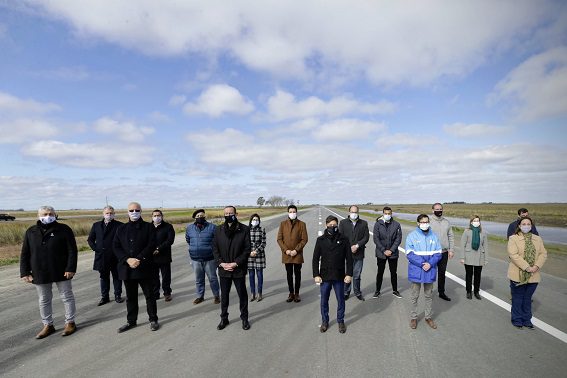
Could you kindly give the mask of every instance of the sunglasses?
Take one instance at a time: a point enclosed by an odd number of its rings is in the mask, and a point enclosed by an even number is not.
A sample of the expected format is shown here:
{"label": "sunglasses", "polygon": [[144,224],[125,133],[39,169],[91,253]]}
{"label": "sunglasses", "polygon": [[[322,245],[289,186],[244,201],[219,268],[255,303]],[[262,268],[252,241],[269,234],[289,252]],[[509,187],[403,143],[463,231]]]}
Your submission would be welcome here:
{"label": "sunglasses", "polygon": [[131,209],[129,210],[127,211],[132,213],[133,212],[141,212],[141,210],[139,209]]}

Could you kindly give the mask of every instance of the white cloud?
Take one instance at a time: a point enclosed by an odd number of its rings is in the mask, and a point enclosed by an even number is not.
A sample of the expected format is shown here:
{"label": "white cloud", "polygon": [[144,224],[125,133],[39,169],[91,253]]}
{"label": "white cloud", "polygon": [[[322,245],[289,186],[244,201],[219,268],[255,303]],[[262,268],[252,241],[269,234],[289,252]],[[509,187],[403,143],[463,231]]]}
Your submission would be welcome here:
{"label": "white cloud", "polygon": [[150,153],[153,149],[149,147],[144,148],[142,152],[139,146],[130,144],[120,145],[109,143],[66,143],[54,140],[46,140],[27,144],[22,147],[22,155],[41,158],[60,165],[84,168],[101,168],[134,167],[144,165],[151,163],[152,158]]}
{"label": "white cloud", "polygon": [[237,89],[231,86],[224,84],[218,84],[211,86],[201,93],[195,102],[186,103],[183,108],[184,112],[188,114],[196,114],[200,113],[208,115],[212,117],[219,117],[226,114],[246,115],[254,110],[254,106],[252,102],[243,97]]}
{"label": "white cloud", "polygon": [[567,115],[567,47],[561,46],[531,57],[514,69],[501,81],[496,86],[494,92],[489,98],[489,102],[510,101],[515,105],[516,117],[522,121],[531,121]]}
{"label": "white cloud", "polygon": [[490,137],[496,135],[508,133],[514,130],[513,128],[508,126],[499,126],[484,124],[471,124],[456,123],[448,125],[444,125],[443,128],[445,132],[453,136],[460,138],[467,138]]}
{"label": "white cloud", "polygon": [[170,98],[169,103],[170,106],[177,106],[181,105],[187,101],[186,96],[182,95],[175,95]]}
{"label": "white cloud", "polygon": [[400,147],[404,148],[421,147],[425,147],[435,145],[439,143],[439,140],[435,137],[431,135],[414,134],[402,133],[396,133],[392,134],[384,135],[377,139],[376,144],[379,148],[388,149],[391,147]]}
{"label": "white cloud", "polygon": [[344,96],[335,97],[325,101],[315,96],[311,96],[304,100],[299,101],[290,93],[278,89],[275,95],[269,98],[267,103],[269,116],[274,120],[279,121],[289,119],[295,119],[311,117],[329,117],[333,118],[349,114],[379,114],[392,113],[397,109],[397,105],[388,101],[381,101],[374,103],[363,103]]}
{"label": "white cloud", "polygon": [[326,1],[324,7],[318,2],[265,0],[260,3],[247,1],[189,1],[183,0],[162,2],[131,0],[127,1],[99,0],[85,12],[83,3],[72,0],[51,1],[26,0],[38,9],[53,17],[67,21],[72,27],[78,38],[98,38],[151,55],[175,55],[196,54],[207,57],[227,56],[236,59],[249,68],[287,77],[302,78],[309,74],[338,71],[359,73],[375,83],[399,83],[424,84],[443,77],[464,75],[486,62],[495,51],[502,51],[524,43],[538,24],[550,24],[557,17],[554,13],[555,7],[548,1],[517,0],[512,2],[470,1],[448,2],[440,0],[405,2],[373,1],[346,5],[342,0]]}
{"label": "white cloud", "polygon": [[15,144],[24,143],[33,140],[48,138],[58,134],[57,128],[48,122],[34,119],[17,119],[12,121],[8,120],[0,121],[0,144],[14,143]]}
{"label": "white cloud", "polygon": [[317,129],[313,131],[313,135],[316,140],[325,141],[334,141],[339,142],[355,140],[363,140],[373,133],[386,130],[386,126],[382,123],[373,122],[354,119],[338,119],[320,125]]}
{"label": "white cloud", "polygon": [[145,136],[152,134],[155,130],[150,127],[139,127],[130,122],[123,122],[112,119],[111,118],[103,117],[94,122],[93,129],[101,134],[112,135],[123,141],[130,142],[139,142],[144,140]]}
{"label": "white cloud", "polygon": [[26,115],[30,113],[42,114],[60,110],[61,109],[58,104],[41,102],[31,99],[22,99],[4,92],[0,92],[0,111],[15,114]]}

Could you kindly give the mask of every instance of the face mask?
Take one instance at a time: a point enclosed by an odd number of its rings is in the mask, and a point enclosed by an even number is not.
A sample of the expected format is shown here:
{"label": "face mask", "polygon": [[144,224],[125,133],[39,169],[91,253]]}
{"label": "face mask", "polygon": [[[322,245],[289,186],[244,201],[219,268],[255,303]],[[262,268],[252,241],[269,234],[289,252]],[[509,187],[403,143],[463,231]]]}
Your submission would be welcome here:
{"label": "face mask", "polygon": [[56,220],[56,218],[55,216],[47,215],[49,216],[45,216],[39,217],[39,219],[41,222],[41,223],[46,225],[52,223]]}
{"label": "face mask", "polygon": [[522,225],[521,227],[520,225],[520,231],[521,229],[522,233],[526,234],[530,232],[531,232],[532,226],[530,225],[525,225],[527,226]]}
{"label": "face mask", "polygon": [[327,233],[328,231],[329,235],[335,235],[338,231],[338,227],[334,226],[328,226],[327,229]]}
{"label": "face mask", "polygon": [[288,215],[291,220],[295,220],[297,217],[297,213],[288,213]]}
{"label": "face mask", "polygon": [[472,224],[471,225],[474,227],[478,227],[480,226],[480,222],[478,221],[474,221],[470,223]]}
{"label": "face mask", "polygon": [[390,215],[385,215],[383,216],[384,220],[384,221],[389,222],[391,220],[392,216]]}
{"label": "face mask", "polygon": [[129,212],[129,218],[131,221],[135,221],[139,220],[141,216],[141,212]]}
{"label": "face mask", "polygon": [[424,231],[427,231],[429,229],[430,225],[429,223],[420,223],[419,226],[420,229]]}
{"label": "face mask", "polygon": [[162,219],[162,217],[160,216],[156,216],[152,217],[154,223],[157,224],[161,223]]}
{"label": "face mask", "polygon": [[354,220],[358,219],[358,213],[350,213],[349,217],[350,217],[351,220]]}
{"label": "face mask", "polygon": [[443,213],[443,211],[441,210],[437,211],[434,211],[434,215],[438,217],[441,217]]}
{"label": "face mask", "polygon": [[108,222],[109,222],[115,218],[115,215],[113,214],[104,214],[103,216],[105,221]]}
{"label": "face mask", "polygon": [[224,217],[225,218],[225,222],[227,223],[231,223],[235,222],[237,218],[236,217],[235,215],[229,215]]}
{"label": "face mask", "polygon": [[259,221],[254,220],[251,222],[251,226],[254,227],[258,226],[259,225]]}
{"label": "face mask", "polygon": [[202,217],[198,217],[200,218],[196,218],[195,221],[198,224],[204,224],[206,220],[206,218]]}

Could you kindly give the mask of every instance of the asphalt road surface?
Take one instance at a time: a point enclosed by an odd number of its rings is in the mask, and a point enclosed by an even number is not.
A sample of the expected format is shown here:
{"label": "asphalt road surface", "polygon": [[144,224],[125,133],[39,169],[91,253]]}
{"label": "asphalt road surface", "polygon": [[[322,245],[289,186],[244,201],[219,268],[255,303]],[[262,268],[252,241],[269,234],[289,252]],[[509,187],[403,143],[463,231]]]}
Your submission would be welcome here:
{"label": "asphalt road surface", "polygon": [[[300,212],[299,218],[306,222],[310,239],[304,251],[306,262],[302,271],[302,303],[285,303],[288,292],[281,256],[276,240],[278,224],[286,215],[268,218],[262,222],[267,231],[267,268],[264,272],[264,301],[249,303],[251,330],[242,331],[235,289],[231,291],[230,325],[222,331],[216,330],[221,306],[213,304],[208,283],[203,304],[192,305],[195,294],[194,276],[188,261],[184,235],[178,233],[173,250],[173,302],[158,301],[158,314],[161,327],[157,332],[150,332],[143,297],[140,292],[139,327],[118,335],[116,329],[125,323],[126,305],[112,302],[100,307],[96,306],[100,296],[98,272],[92,270],[92,253],[82,254],[73,284],[77,305],[77,333],[65,338],[58,336],[63,326],[63,307],[54,287],[54,314],[57,333],[41,341],[33,338],[41,328],[36,291],[32,285],[20,282],[18,266],[0,268],[0,335],[0,375],[7,377],[66,377],[70,376],[139,377],[368,377],[372,376],[433,377],[534,377],[564,377],[567,370],[567,343],[545,330],[516,330],[510,323],[510,313],[486,298],[466,300],[464,287],[452,280],[447,279],[447,293],[453,300],[447,303],[434,296],[433,308],[438,330],[428,328],[421,313],[417,329],[412,331],[409,326],[409,285],[407,279],[407,259],[401,254],[398,270],[398,283],[403,299],[392,297],[388,269],[385,274],[380,299],[372,299],[375,285],[376,263],[372,238],[368,245],[362,280],[364,302],[352,297],[346,303],[346,334],[339,334],[336,322],[336,302],[332,294],[330,302],[330,328],[325,334],[320,334],[319,287],[313,283],[310,262],[318,231],[324,229],[324,220],[331,211],[321,207]],[[567,331],[567,281],[545,275],[534,296],[534,316],[560,333]],[[509,292],[505,262],[490,258],[483,272],[482,289],[497,298],[509,303]],[[454,259],[449,262],[448,271],[464,280],[464,268]],[[373,220],[368,219],[372,231]],[[412,229],[404,228],[405,235]]]}

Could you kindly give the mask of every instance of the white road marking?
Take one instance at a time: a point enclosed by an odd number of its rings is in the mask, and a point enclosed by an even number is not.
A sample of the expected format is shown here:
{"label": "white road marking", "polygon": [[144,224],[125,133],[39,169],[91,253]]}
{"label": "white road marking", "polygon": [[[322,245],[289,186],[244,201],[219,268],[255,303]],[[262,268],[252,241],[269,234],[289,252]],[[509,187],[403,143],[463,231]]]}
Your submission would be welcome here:
{"label": "white road marking", "polygon": [[[532,323],[537,327],[554,337],[555,337],[567,344],[567,333],[564,332],[554,327],[535,317],[532,317]],[[500,307],[509,312],[511,311],[511,305],[499,298],[485,291],[481,290],[480,291],[481,296]],[[445,276],[464,287],[466,287],[466,282],[460,278],[447,271],[446,272]],[[337,213],[327,208],[324,208],[340,218],[344,219],[346,218]],[[403,253],[406,254],[405,249],[401,247],[397,248]],[[370,235],[374,235],[373,232],[369,232]]]}

